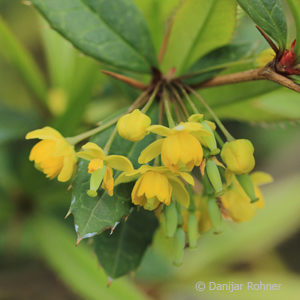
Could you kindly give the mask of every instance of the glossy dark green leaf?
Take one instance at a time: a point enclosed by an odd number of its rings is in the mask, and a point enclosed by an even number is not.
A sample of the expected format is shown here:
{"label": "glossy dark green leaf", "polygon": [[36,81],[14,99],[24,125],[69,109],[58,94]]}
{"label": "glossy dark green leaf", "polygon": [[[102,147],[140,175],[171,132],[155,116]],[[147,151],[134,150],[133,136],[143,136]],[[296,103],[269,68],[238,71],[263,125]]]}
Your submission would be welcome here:
{"label": "glossy dark green leaf", "polygon": [[105,231],[101,236],[95,238],[95,249],[99,262],[110,277],[115,278],[119,277],[133,271],[138,267],[147,248],[151,243],[154,232],[158,226],[158,222],[153,212],[149,212],[141,208],[140,209],[136,209],[131,213],[126,221],[122,221],[113,231],[109,230]]}
{"label": "glossy dark green leaf", "polygon": [[73,43],[73,45],[86,54],[95,58],[102,62],[112,66],[142,73],[149,73],[152,66],[156,65],[154,50],[148,30],[142,15],[131,0],[63,0],[32,0],[32,2],[48,21],[52,27]]}
{"label": "glossy dark green leaf", "polygon": [[281,50],[283,50],[286,48],[287,36],[287,28],[286,19],[283,10],[282,5],[280,0],[236,0],[239,4],[247,13],[259,27],[260,27],[276,42]]}
{"label": "glossy dark green leaf", "polygon": [[188,84],[200,83],[205,81],[215,76],[220,72],[230,66],[240,63],[239,60],[246,57],[249,53],[251,49],[250,45],[246,44],[231,44],[217,49],[210,52],[195,62],[186,73],[187,78],[184,81]]}
{"label": "glossy dark green leaf", "polygon": [[[89,187],[90,174],[87,172],[88,168],[88,162],[84,161],[80,161],[78,171],[74,183],[74,187],[73,198],[70,209],[74,217],[75,225],[75,229],[79,239],[90,237],[102,232],[105,229],[113,227],[116,222],[119,222],[122,217],[128,215],[131,204],[131,197],[132,183],[118,185],[114,190],[114,196],[110,197],[106,192],[100,192],[98,197],[92,198],[87,195],[87,191]],[[132,162],[135,168],[139,167],[137,160],[140,153],[146,146],[155,140],[155,136],[151,133],[141,141],[134,143],[125,140],[117,135],[111,147],[109,154],[115,154],[127,156]],[[104,146],[112,132],[113,128],[111,128],[95,136],[92,141],[102,147]],[[150,114],[154,123],[158,114],[156,105],[154,106]]]}

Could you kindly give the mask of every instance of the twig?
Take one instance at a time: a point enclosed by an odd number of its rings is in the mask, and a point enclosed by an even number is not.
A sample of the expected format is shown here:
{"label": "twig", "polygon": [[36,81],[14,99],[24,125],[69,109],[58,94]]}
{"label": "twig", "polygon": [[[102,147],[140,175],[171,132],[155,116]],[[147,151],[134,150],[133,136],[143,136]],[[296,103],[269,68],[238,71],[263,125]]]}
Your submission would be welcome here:
{"label": "twig", "polygon": [[131,78],[124,75],[119,74],[109,71],[105,70],[101,70],[101,72],[105,74],[121,81],[131,86],[141,90],[146,90],[148,87],[148,85],[146,85],[143,83]]}
{"label": "twig", "polygon": [[288,78],[275,72],[270,68],[266,68],[262,73],[262,74],[264,77],[264,78],[277,83],[286,87],[299,93],[300,93],[300,85],[297,84]]}
{"label": "twig", "polygon": [[191,87],[194,89],[202,88],[211,87],[229,84],[239,83],[249,81],[266,79],[261,75],[261,73],[264,69],[265,68],[260,68],[258,69],[254,69],[236,73],[226,75],[218,76],[205,82],[200,83],[196,84],[192,84]]}
{"label": "twig", "polygon": [[272,68],[268,67],[264,67],[262,68],[256,69],[235,73],[216,77],[208,81],[201,83],[191,85],[190,87],[194,89],[206,88],[224,85],[228,84],[232,84],[250,81],[259,80],[269,80],[277,83],[290,89],[300,93],[300,86],[288,78],[275,72]]}

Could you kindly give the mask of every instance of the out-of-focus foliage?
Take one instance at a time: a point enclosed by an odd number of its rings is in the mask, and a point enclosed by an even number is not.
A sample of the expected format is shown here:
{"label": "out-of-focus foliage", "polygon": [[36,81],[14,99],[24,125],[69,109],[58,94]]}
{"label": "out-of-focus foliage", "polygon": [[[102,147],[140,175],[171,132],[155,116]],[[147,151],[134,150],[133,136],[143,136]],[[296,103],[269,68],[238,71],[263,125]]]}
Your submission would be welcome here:
{"label": "out-of-focus foliage", "polygon": [[[299,274],[291,272],[284,263],[291,260],[290,253],[299,252],[299,240],[296,249],[289,249],[283,260],[277,253],[277,245],[284,242],[299,229],[299,173],[296,169],[299,141],[298,124],[295,130],[287,121],[297,122],[300,117],[300,96],[294,92],[265,81],[238,84],[202,90],[201,94],[222,119],[272,124],[279,121],[288,128],[282,130],[278,125],[267,131],[262,127],[243,126],[239,123],[228,123],[236,136],[248,135],[252,137],[259,160],[257,168],[265,165],[275,177],[275,183],[264,190],[267,201],[266,208],[251,222],[236,226],[228,225],[220,236],[214,236],[211,232],[203,234],[199,242],[199,249],[186,251],[184,266],[175,269],[170,263],[171,243],[157,231],[154,244],[147,252],[141,266],[133,279],[129,276],[112,283],[110,289],[106,287],[108,279],[90,251],[92,239],[74,248],[76,238],[70,229],[73,225],[63,219],[72,200],[65,184],[61,185],[44,179],[27,160],[32,143],[22,141],[26,132],[49,123],[66,135],[73,135],[108,117],[133,101],[135,93],[132,89],[100,75],[100,63],[83,55],[45,23],[33,9],[12,1],[6,0],[0,2],[0,229],[0,276],[6,276],[11,269],[42,261],[75,294],[84,299],[146,299],[150,298],[175,299],[192,298],[225,299],[233,296],[229,293],[200,294],[194,287],[197,281],[235,282],[262,281],[282,284],[282,290],[277,293],[250,293],[244,291],[236,296],[245,299],[299,299]],[[255,57],[265,45],[245,14],[236,22],[236,2],[231,0],[203,1],[182,1],[134,0],[141,11],[135,14],[137,25],[124,42],[116,33],[114,38],[116,53],[106,45],[99,59],[114,67],[120,66],[126,70],[145,73],[150,72],[150,64],[156,64],[155,56],[158,52],[165,32],[172,17],[174,22],[163,64],[165,70],[176,65],[182,75],[194,62],[202,76],[215,76],[217,71],[226,74],[255,67]],[[104,195],[96,204],[92,203],[86,216],[81,216],[84,229],[79,228],[79,236],[99,232],[118,221],[129,210],[125,200],[121,208],[115,209],[121,202],[113,203],[106,199],[108,205],[115,214],[112,219],[95,229],[90,222],[91,211],[95,212],[95,207],[99,205],[99,212],[107,217]],[[124,10],[107,0],[107,10],[113,9],[117,12],[113,19],[106,20],[111,14],[99,13],[102,17],[95,20],[95,13],[86,9],[87,17],[84,21],[97,23],[93,37],[108,21],[115,32],[127,33],[129,29],[118,22]],[[92,45],[76,38],[72,33],[83,29],[76,23],[81,14],[68,20],[68,30],[62,26],[62,19],[52,19],[57,30],[62,32],[75,46],[95,57]],[[227,47],[233,38],[235,44],[247,43],[251,45],[248,55],[237,54],[237,65],[231,63],[231,57],[226,57],[217,66],[211,64],[211,55]],[[53,9],[62,5],[74,5],[74,1],[45,1],[33,0],[34,4],[46,15],[46,4]],[[297,8],[298,1],[289,0],[294,17],[299,41],[299,16]],[[285,43],[284,30],[279,29],[278,34],[271,37],[281,45]],[[138,252],[137,259],[126,271],[134,269],[142,256]],[[130,147],[124,140],[122,144],[115,144],[116,149]],[[86,178],[74,187],[85,189]],[[148,35],[141,13],[145,16],[150,31]],[[80,162],[79,170],[87,168],[87,163]],[[0,282],[0,293],[8,293]],[[76,205],[72,205],[76,226]],[[111,274],[116,276],[115,269],[110,265]],[[154,55],[150,34],[156,51]],[[123,5],[131,1],[117,1]],[[138,227],[143,234],[143,223]],[[300,265],[298,260],[289,263]],[[7,297],[13,298],[13,290]],[[182,24],[187,27],[180,32]],[[139,46],[134,50],[132,43]],[[266,13],[259,8],[259,14]],[[154,138],[149,136],[148,144]],[[52,15],[47,17],[51,22]],[[132,4],[130,8],[136,11]]]}

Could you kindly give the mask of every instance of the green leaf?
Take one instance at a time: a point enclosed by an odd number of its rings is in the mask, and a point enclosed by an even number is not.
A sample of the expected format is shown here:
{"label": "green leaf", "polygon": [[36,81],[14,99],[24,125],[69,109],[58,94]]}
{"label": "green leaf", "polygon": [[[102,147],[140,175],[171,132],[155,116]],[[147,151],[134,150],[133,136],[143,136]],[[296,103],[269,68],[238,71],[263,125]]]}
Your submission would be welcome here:
{"label": "green leaf", "polygon": [[76,47],[84,53],[97,59],[102,62],[112,66],[142,73],[150,73],[151,67],[156,65],[154,50],[149,33],[142,16],[131,0],[66,0],[62,1],[58,0],[32,0],[32,2],[48,21],[52,27],[60,33]]}
{"label": "green leaf", "polygon": [[296,39],[297,41],[295,47],[295,52],[297,56],[297,61],[299,64],[300,60],[300,1],[298,0],[287,0],[294,18],[295,23],[296,27]]}
{"label": "green leaf", "polygon": [[101,236],[95,238],[95,250],[100,263],[110,277],[117,278],[135,270],[139,265],[146,250],[152,241],[153,234],[159,224],[153,212],[146,211],[142,209],[135,209],[130,215],[126,221],[122,221],[113,231],[109,230],[105,231]]}
{"label": "green leaf", "polygon": [[31,226],[33,227],[35,235],[35,253],[42,257],[60,279],[73,291],[79,295],[81,299],[90,300],[99,300],[99,298],[107,300],[144,300],[148,299],[135,285],[125,278],[120,279],[112,284],[111,288],[107,288],[108,277],[103,270],[98,266],[97,259],[86,245],[80,245],[78,248],[74,247],[74,238],[72,235],[72,231],[68,229],[66,225],[51,218],[43,216],[31,219]]}
{"label": "green leaf", "polygon": [[20,74],[25,82],[30,91],[31,91],[38,100],[45,103],[47,96],[47,90],[45,81],[40,70],[29,53],[22,45],[17,39],[7,26],[4,21],[0,16],[0,43],[1,45],[0,54],[4,55],[13,65]]}
{"label": "green leaf", "polygon": [[195,62],[189,69],[186,73],[187,78],[184,81],[188,84],[200,83],[210,79],[215,76],[226,68],[234,65],[244,63],[244,59],[240,62],[239,60],[245,57],[250,53],[251,47],[247,44],[231,44],[216,49],[210,52]]}
{"label": "green leaf", "polygon": [[282,51],[286,48],[287,36],[287,27],[286,20],[280,0],[236,0],[239,4],[247,13],[259,27],[263,29],[278,45],[280,50]]}
{"label": "green leaf", "polygon": [[232,119],[240,121],[277,121],[291,121],[300,119],[300,94],[285,88],[277,88],[279,89],[251,98],[227,105],[217,107],[215,111],[220,118],[227,119]]}
{"label": "green leaf", "polygon": [[235,21],[236,5],[234,0],[188,0],[182,2],[174,17],[173,24],[165,54],[162,66],[164,71],[167,71],[174,66],[177,70],[177,73],[180,74],[199,58],[213,49],[226,45],[232,37],[235,26]]}
{"label": "green leaf", "polygon": [[[89,197],[86,193],[89,187],[90,174],[87,172],[88,168],[88,163],[85,161],[80,161],[77,175],[74,182],[73,200],[70,209],[74,217],[75,223],[75,227],[79,239],[87,238],[95,235],[108,228],[113,227],[116,222],[119,222],[122,217],[128,215],[131,204],[131,197],[132,183],[119,185],[115,188],[113,197],[111,197],[105,192],[94,198]],[[115,154],[127,156],[131,161],[136,169],[139,165],[137,159],[142,150],[148,145],[155,140],[155,136],[151,133],[141,141],[134,143],[125,140],[117,135],[111,147],[109,154]],[[92,141],[103,147],[108,139],[112,132],[113,128],[111,128],[94,137]],[[156,104],[151,111],[150,115],[154,123],[158,114]]]}
{"label": "green leaf", "polygon": [[179,4],[180,4],[181,0],[139,0],[135,0],[136,5],[138,6],[144,15],[150,31],[157,53],[158,53],[161,47],[164,36],[166,32],[168,23]]}
{"label": "green leaf", "polygon": [[0,104],[0,144],[21,138],[23,139],[26,133],[31,130],[35,128],[39,123],[39,117],[35,114],[31,113],[27,114],[12,109]]}

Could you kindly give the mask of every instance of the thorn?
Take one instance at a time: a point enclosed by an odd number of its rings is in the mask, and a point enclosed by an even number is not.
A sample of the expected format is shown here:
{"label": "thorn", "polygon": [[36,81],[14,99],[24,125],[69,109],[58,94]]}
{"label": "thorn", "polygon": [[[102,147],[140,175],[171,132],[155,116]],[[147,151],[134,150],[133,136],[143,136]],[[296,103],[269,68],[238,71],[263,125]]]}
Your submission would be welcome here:
{"label": "thorn", "polygon": [[129,77],[119,74],[109,71],[105,70],[101,70],[101,72],[105,74],[123,82],[131,86],[141,90],[145,90],[149,87],[143,83]]}
{"label": "thorn", "polygon": [[115,229],[119,223],[120,222],[115,222],[115,223],[111,229],[110,234],[111,235],[112,235]]}
{"label": "thorn", "polygon": [[73,184],[72,183],[68,186],[67,191],[69,191],[73,188]]}
{"label": "thorn", "polygon": [[126,215],[124,218],[125,223],[128,219],[129,215]]}
{"label": "thorn", "polygon": [[75,246],[77,247],[82,240],[82,237],[79,236],[77,239]]}
{"label": "thorn", "polygon": [[268,43],[272,49],[273,49],[277,56],[278,52],[279,54],[279,50],[278,48],[273,42],[267,35],[260,27],[256,25],[256,27],[261,34]]}
{"label": "thorn", "polygon": [[114,280],[114,279],[108,276],[107,288],[108,287],[109,288]]}
{"label": "thorn", "polygon": [[66,219],[72,214],[72,210],[70,208],[64,218],[65,219]]}

